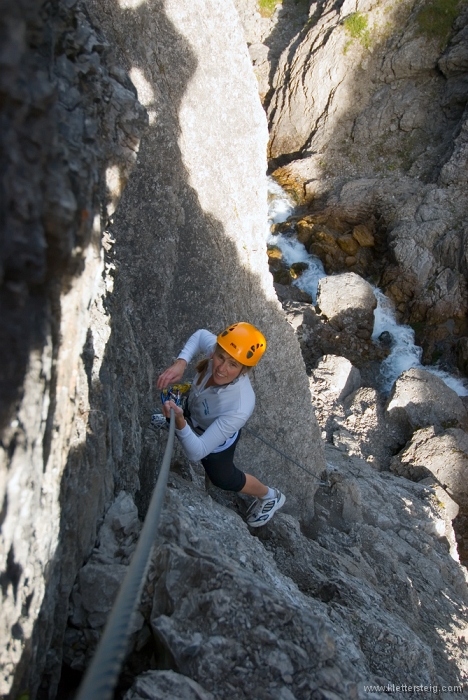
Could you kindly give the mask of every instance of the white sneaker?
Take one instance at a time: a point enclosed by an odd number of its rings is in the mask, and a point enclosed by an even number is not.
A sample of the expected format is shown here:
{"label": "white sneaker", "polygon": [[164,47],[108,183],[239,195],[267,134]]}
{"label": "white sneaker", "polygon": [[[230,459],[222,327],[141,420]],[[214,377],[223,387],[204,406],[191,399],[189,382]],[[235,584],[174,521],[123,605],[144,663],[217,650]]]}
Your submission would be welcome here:
{"label": "white sneaker", "polygon": [[248,510],[246,516],[246,522],[251,527],[260,527],[267,523],[270,520],[274,513],[284,505],[286,498],[279,490],[275,489],[275,497],[271,499],[261,499],[257,498],[251,505]]}
{"label": "white sneaker", "polygon": [[151,417],[151,427],[155,429],[168,429],[168,423],[165,416],[161,413],[154,413]]}

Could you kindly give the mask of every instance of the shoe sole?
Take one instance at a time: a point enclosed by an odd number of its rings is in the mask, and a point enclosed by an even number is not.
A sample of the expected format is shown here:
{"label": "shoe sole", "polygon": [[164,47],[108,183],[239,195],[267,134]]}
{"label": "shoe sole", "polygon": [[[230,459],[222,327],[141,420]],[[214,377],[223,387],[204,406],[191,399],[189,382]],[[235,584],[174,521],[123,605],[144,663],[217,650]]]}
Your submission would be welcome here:
{"label": "shoe sole", "polygon": [[282,495],[277,503],[267,515],[266,519],[252,523],[247,522],[248,526],[253,528],[257,528],[263,526],[269,522],[277,510],[278,510],[285,504],[286,498],[284,494],[280,494]]}

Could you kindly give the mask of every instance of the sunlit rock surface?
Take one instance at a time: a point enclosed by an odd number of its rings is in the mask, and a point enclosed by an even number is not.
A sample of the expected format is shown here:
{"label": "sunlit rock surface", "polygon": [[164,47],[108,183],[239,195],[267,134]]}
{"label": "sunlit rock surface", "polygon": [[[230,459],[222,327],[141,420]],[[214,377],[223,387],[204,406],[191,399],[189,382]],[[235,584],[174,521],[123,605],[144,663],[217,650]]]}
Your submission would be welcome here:
{"label": "sunlit rock surface", "polygon": [[370,284],[354,273],[344,273],[344,274],[325,277],[319,280],[318,286],[317,305],[332,327],[338,331],[346,330],[349,334],[365,340],[370,340],[374,323],[374,310],[378,304]]}
{"label": "sunlit rock surface", "polygon": [[402,373],[395,383],[387,404],[387,410],[390,420],[399,424],[410,433],[418,428],[430,426],[445,427],[461,427],[466,429],[468,416],[463,403],[459,396],[438,377],[423,369],[413,368]]}
{"label": "sunlit rock surface", "polygon": [[432,427],[416,431],[413,435],[411,440],[404,450],[392,459],[391,470],[400,475],[419,481],[431,474],[441,483],[454,501],[463,507],[463,511],[468,511],[468,436],[466,431],[456,428],[450,428],[446,431]]}

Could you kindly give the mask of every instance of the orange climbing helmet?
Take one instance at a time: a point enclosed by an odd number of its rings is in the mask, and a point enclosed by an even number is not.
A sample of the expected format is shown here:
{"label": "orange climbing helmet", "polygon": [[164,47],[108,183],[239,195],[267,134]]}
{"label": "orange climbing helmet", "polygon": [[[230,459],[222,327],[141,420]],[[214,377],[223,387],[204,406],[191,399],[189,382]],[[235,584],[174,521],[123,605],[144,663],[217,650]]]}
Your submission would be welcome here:
{"label": "orange climbing helmet", "polygon": [[243,322],[239,322],[229,326],[217,336],[217,342],[223,349],[237,361],[246,366],[254,366],[258,363],[266,349],[266,339],[259,330],[249,323]]}

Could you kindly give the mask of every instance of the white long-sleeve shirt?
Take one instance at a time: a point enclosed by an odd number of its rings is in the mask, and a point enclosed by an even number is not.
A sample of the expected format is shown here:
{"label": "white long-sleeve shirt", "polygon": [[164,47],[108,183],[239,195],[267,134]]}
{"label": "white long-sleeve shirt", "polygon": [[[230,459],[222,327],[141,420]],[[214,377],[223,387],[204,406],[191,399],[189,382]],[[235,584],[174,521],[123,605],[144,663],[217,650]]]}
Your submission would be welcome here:
{"label": "white long-sleeve shirt", "polygon": [[[196,434],[188,424],[181,430],[176,430],[176,434],[182,444],[185,453],[189,460],[197,461],[212,453],[225,449],[233,443],[239,431],[251,415],[255,406],[255,396],[248,375],[241,375],[228,385],[205,387],[212,374],[212,361],[210,360],[207,370],[199,385],[197,385],[198,373],[193,381],[188,400],[191,421],[193,426],[202,428],[205,432],[201,435]],[[178,357],[189,363],[197,354],[202,353],[207,356],[211,355],[216,345],[216,336],[205,329],[200,329],[190,337]]]}

